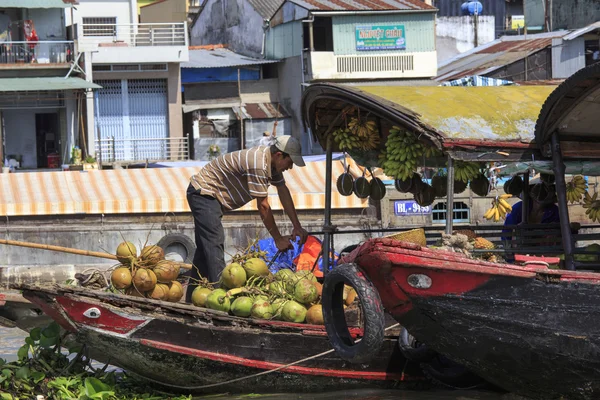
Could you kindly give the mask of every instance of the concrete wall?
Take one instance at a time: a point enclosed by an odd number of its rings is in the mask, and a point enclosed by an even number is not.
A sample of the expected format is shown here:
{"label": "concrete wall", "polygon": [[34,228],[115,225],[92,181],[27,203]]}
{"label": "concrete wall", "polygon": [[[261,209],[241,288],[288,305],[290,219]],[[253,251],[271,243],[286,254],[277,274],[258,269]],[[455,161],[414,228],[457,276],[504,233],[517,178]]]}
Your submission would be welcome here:
{"label": "concrete wall", "polygon": [[35,29],[40,41],[51,40],[66,40],[66,31],[64,19],[64,13],[63,9],[29,9],[27,12],[27,18],[33,20]]}
{"label": "concrete wall", "polygon": [[263,51],[264,35],[262,18],[246,0],[208,0],[194,25],[191,29],[190,38],[190,45],[228,44],[231,50],[248,56],[261,58]]}
{"label": "concrete wall", "polygon": [[279,85],[279,101],[288,112],[291,113],[291,135],[299,139],[301,143],[304,154],[312,154],[311,140],[305,132],[302,122],[301,103],[302,89],[301,85],[303,76],[301,66],[301,56],[297,57],[291,57],[286,59],[278,65],[278,75],[281,82],[285,82],[285,84]]}
{"label": "concrete wall", "polygon": [[[117,17],[117,24],[129,24],[138,22],[136,4],[136,0],[80,0],[73,11],[74,21],[77,25],[82,23],[82,17]],[[71,10],[66,8],[65,12],[66,24],[71,25]]]}
{"label": "concrete wall", "polygon": [[600,21],[600,1],[596,0],[552,0],[552,30],[567,29],[578,29],[595,22]]}
{"label": "concrete wall", "polygon": [[[3,112],[5,131],[5,149],[6,155],[21,155],[22,159],[21,168],[37,168],[36,131],[35,110],[11,110]],[[56,110],[48,110],[49,113]]]}
{"label": "concrete wall", "polygon": [[169,23],[184,22],[187,20],[188,6],[188,0],[165,0],[149,4],[140,8],[140,23]]}
{"label": "concrete wall", "polygon": [[[475,17],[471,16],[457,16],[455,17],[438,17],[436,27],[436,34],[438,63],[442,62],[475,47]],[[479,46],[495,40],[495,16],[478,16],[477,42]]]}

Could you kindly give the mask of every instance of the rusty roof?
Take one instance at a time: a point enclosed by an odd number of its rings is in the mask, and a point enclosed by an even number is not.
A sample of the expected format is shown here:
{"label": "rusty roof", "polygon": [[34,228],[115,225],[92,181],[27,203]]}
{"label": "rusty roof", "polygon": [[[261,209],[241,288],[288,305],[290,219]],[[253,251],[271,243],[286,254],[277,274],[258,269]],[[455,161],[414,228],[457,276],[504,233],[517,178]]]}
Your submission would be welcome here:
{"label": "rusty roof", "polygon": [[248,0],[248,1],[256,11],[260,14],[263,19],[270,19],[277,11],[286,0]]}
{"label": "rusty roof", "polygon": [[[284,108],[278,103],[245,103],[241,108],[244,119],[261,119],[288,118],[289,116]],[[234,111],[238,113],[240,107],[233,107]]]}
{"label": "rusty roof", "polygon": [[442,63],[438,67],[438,76],[434,79],[437,81],[447,81],[461,78],[471,75],[480,75],[484,76],[498,69],[523,59],[532,54],[543,50],[551,46],[553,38],[559,38],[567,35],[570,31],[560,31],[548,33],[514,36],[504,36],[491,42],[468,51]]}
{"label": "rusty roof", "polygon": [[436,11],[436,8],[419,0],[291,0],[289,1],[307,10],[312,11],[384,11],[388,10],[411,11]]}

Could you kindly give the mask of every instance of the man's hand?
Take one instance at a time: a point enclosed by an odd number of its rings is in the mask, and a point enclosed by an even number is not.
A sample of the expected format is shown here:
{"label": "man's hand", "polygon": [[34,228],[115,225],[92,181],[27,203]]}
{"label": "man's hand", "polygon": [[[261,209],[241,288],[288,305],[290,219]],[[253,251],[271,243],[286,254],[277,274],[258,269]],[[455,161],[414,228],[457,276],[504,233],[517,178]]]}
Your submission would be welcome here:
{"label": "man's hand", "polygon": [[293,228],[292,234],[292,238],[300,237],[300,243],[301,245],[305,243],[307,239],[308,233],[307,231],[300,226],[298,226]]}
{"label": "man's hand", "polygon": [[291,237],[289,236],[280,236],[279,238],[275,239],[275,244],[279,251],[286,251],[290,249],[293,249],[293,246],[291,242]]}

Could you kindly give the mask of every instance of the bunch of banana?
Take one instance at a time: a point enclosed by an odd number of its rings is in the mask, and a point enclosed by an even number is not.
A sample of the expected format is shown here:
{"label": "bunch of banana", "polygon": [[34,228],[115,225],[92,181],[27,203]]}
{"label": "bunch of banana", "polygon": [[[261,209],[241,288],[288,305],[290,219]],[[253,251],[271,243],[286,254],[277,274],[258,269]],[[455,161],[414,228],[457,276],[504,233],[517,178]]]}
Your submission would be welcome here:
{"label": "bunch of banana", "polygon": [[393,126],[387,139],[386,144],[386,151],[382,154],[381,165],[386,175],[400,179],[405,180],[411,177],[416,170],[417,165],[417,161],[423,154],[423,146],[413,133],[403,130],[397,126]]}
{"label": "bunch of banana", "polygon": [[362,148],[362,139],[355,135],[351,133],[348,129],[344,128],[340,128],[332,132],[334,140],[338,145],[339,150],[349,150]]}
{"label": "bunch of banana", "polygon": [[455,179],[466,183],[470,180],[478,176],[480,172],[480,165],[477,163],[457,160],[454,164]]}
{"label": "bunch of banana", "polygon": [[584,201],[583,208],[587,209],[586,213],[592,222],[600,222],[600,200],[598,200],[598,191],[592,197],[586,190],[584,197]]}
{"label": "bunch of banana", "polygon": [[375,121],[369,120],[361,122],[360,118],[353,117],[348,124],[348,130],[353,134],[357,136],[361,139],[360,146],[362,149],[367,151],[377,148],[380,142],[379,133]]}
{"label": "bunch of banana", "polygon": [[584,196],[587,192],[587,184],[583,176],[579,175],[573,177],[571,181],[567,183],[566,187],[566,191],[567,199],[569,203],[579,203]]}
{"label": "bunch of banana", "polygon": [[440,151],[436,148],[434,146],[424,145],[423,157],[428,158],[438,157],[442,155],[441,151]]}
{"label": "bunch of banana", "polygon": [[508,213],[512,212],[512,206],[505,200],[513,196],[510,194],[504,194],[496,197],[492,202],[492,207],[484,214],[484,218],[491,221],[498,222],[501,218],[504,219]]}

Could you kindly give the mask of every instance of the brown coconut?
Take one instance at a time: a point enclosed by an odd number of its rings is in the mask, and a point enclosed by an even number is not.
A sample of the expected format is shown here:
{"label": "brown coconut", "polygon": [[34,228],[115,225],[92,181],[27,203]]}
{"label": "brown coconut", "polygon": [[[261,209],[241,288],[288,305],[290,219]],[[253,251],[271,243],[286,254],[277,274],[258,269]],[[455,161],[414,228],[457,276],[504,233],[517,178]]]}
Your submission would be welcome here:
{"label": "brown coconut", "polygon": [[157,283],[157,279],[156,275],[152,270],[148,269],[140,268],[135,273],[133,277],[133,285],[141,292],[145,292],[150,291],[154,289]]}
{"label": "brown coconut", "polygon": [[156,245],[148,245],[143,248],[140,254],[141,260],[147,265],[156,265],[159,261],[164,260],[164,250],[160,247]]}
{"label": "brown coconut", "polygon": [[161,283],[158,283],[150,293],[149,291],[149,297],[153,299],[160,300],[167,300],[169,295],[169,286],[165,284]]}
{"label": "brown coconut", "polygon": [[153,271],[156,275],[157,281],[161,283],[169,283],[177,278],[179,273],[179,265],[171,261],[165,260],[161,260],[153,269]]}
{"label": "brown coconut", "polygon": [[115,269],[111,275],[111,282],[114,287],[118,289],[125,289],[129,288],[132,284],[132,277],[131,272],[128,267],[123,266]]}
{"label": "brown coconut", "polygon": [[133,285],[126,290],[125,294],[130,296],[137,297],[146,297],[145,292],[137,290]]}
{"label": "brown coconut", "polygon": [[311,307],[307,310],[306,317],[306,322],[309,324],[320,325],[324,325],[324,319],[323,315],[322,306],[321,304],[316,304]]}
{"label": "brown coconut", "polygon": [[172,281],[169,287],[169,289],[168,296],[166,300],[170,302],[179,302],[183,296],[184,292],[181,283],[177,281]]}
{"label": "brown coconut", "polygon": [[119,244],[117,248],[116,254],[117,258],[121,263],[126,264],[130,264],[133,259],[134,261],[137,257],[137,250],[134,244],[126,241]]}

